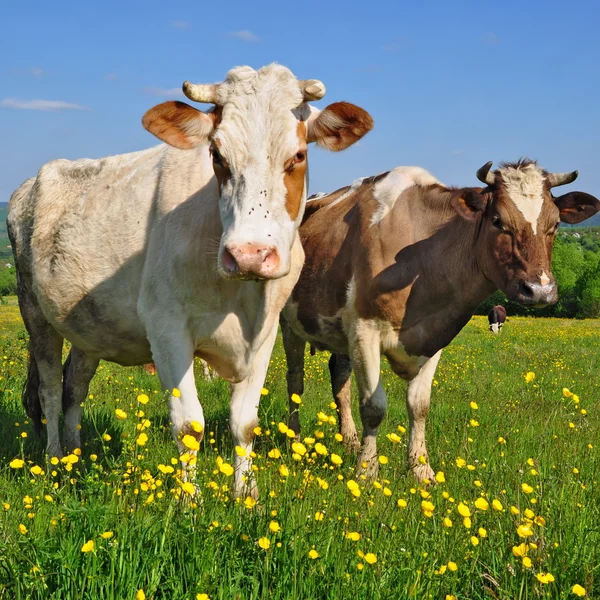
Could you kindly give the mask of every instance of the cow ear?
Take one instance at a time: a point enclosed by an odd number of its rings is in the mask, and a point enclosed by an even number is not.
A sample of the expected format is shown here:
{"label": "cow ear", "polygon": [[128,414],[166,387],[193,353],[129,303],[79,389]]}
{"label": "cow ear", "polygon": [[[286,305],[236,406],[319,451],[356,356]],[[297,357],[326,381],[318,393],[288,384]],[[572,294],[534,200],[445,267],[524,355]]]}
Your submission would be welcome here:
{"label": "cow ear", "polygon": [[560,209],[560,221],[571,224],[576,224],[589,218],[596,214],[600,209],[600,200],[589,194],[583,192],[573,191],[565,194],[555,199],[555,204]]}
{"label": "cow ear", "polygon": [[142,123],[145,129],[163,141],[172,146],[181,149],[191,149],[206,141],[213,130],[215,121],[212,113],[203,113],[185,103],[177,101],[168,101],[152,108],[146,112],[142,119]]}
{"label": "cow ear", "polygon": [[356,105],[345,102],[338,102],[330,105],[321,111],[311,106],[311,114],[307,122],[307,142],[317,142],[317,145],[332,151],[341,151],[355,143],[373,128],[373,120],[369,113]]}
{"label": "cow ear", "polygon": [[475,221],[482,215],[486,205],[486,200],[477,188],[466,188],[457,190],[453,194],[451,200],[451,205],[462,218],[469,221]]}

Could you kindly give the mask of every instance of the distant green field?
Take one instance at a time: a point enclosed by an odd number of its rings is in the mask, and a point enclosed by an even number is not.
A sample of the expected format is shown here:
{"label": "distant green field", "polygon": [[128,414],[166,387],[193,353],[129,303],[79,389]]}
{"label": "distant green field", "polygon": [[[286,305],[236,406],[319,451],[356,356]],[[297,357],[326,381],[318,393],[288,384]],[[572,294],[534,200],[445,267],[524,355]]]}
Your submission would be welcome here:
{"label": "distant green field", "polygon": [[7,203],[0,203],[0,263],[3,263],[5,258],[6,259],[10,258],[12,263],[12,251],[10,247],[10,243],[7,232],[6,227],[6,221],[8,209]]}
{"label": "distant green field", "polygon": [[[576,598],[572,586],[583,586],[589,599],[600,597],[599,407],[600,389],[599,321],[512,318],[498,337],[488,333],[485,318],[475,317],[444,353],[435,381],[427,431],[431,463],[442,482],[433,488],[416,485],[405,469],[407,419],[404,404],[405,385],[383,367],[383,382],[389,398],[389,411],[380,431],[379,452],[388,459],[374,485],[357,479],[359,498],[351,494],[354,460],[334,438],[336,427],[322,419],[333,416],[325,355],[307,356],[307,383],[301,411],[307,452],[297,461],[278,424],[286,420],[285,362],[279,342],[273,357],[260,410],[261,432],[257,438],[255,463],[261,495],[258,505],[231,500],[231,477],[220,472],[215,459],[231,462],[233,451],[228,430],[228,385],[222,381],[197,381],[207,420],[207,433],[198,456],[197,497],[187,497],[178,475],[174,443],[170,438],[167,414],[156,375],[103,363],[94,381],[83,415],[83,454],[76,464],[45,465],[42,449],[21,409],[20,396],[26,370],[26,341],[15,307],[0,307],[0,411],[0,599],[133,599],[141,589],[147,599],[245,598],[292,599],[343,598],[492,599]],[[135,445],[142,417],[151,420],[146,446]],[[26,460],[23,468],[10,468],[15,456]],[[146,406],[135,401],[142,391],[151,398]],[[127,412],[126,421],[114,418],[117,406]],[[316,441],[324,444],[326,455],[314,452]],[[344,459],[340,467],[331,460],[332,452]]]}

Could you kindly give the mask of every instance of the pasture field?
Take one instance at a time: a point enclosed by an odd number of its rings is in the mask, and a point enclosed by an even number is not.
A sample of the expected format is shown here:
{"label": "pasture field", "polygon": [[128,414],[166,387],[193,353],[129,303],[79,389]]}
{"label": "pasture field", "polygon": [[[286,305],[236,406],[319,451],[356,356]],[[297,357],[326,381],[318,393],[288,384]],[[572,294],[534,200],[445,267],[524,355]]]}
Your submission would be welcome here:
{"label": "pasture field", "polygon": [[[102,362],[84,408],[81,455],[69,455],[64,463],[48,463],[19,402],[26,371],[27,339],[14,307],[0,305],[0,599],[166,599],[170,600],[245,599],[512,599],[600,597],[600,421],[598,413],[600,394],[600,321],[511,318],[497,338],[487,331],[487,320],[476,316],[444,353],[435,380],[427,436],[430,459],[439,481],[434,487],[418,485],[406,470],[407,417],[404,405],[405,385],[381,365],[390,408],[379,433],[380,476],[373,484],[354,476],[354,461],[336,438],[325,353],[307,357],[307,379],[301,409],[304,443],[294,447],[284,433],[287,410],[284,356],[278,341],[261,402],[255,464],[261,495],[258,503],[230,498],[233,447],[228,431],[228,385],[222,381],[197,381],[207,420],[206,434],[198,455],[197,494],[191,497],[179,478],[175,444],[171,441],[166,408],[157,378],[141,368],[126,369]],[[125,420],[116,417],[117,407],[126,413]]]}

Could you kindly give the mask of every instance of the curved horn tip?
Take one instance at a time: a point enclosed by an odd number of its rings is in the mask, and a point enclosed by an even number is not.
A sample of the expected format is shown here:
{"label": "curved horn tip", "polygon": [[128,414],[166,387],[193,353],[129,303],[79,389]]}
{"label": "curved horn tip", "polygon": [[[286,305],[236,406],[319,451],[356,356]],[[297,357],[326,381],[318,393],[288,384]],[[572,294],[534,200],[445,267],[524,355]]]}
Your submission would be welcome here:
{"label": "curved horn tip", "polygon": [[493,172],[489,172],[493,164],[493,161],[489,161],[481,167],[481,168],[477,170],[476,175],[479,181],[488,185],[494,184],[495,180],[495,176]]}
{"label": "curved horn tip", "polygon": [[570,184],[576,180],[578,176],[578,172],[576,169],[575,171],[562,173],[550,173],[547,177],[550,187],[553,187]]}

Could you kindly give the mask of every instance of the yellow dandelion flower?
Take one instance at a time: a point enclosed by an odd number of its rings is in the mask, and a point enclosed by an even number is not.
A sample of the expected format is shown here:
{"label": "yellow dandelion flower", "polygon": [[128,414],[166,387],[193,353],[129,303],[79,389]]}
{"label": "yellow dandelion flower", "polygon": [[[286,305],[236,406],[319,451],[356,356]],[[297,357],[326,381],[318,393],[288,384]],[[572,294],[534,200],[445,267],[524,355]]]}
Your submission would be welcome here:
{"label": "yellow dandelion flower", "polygon": [[525,374],[524,378],[526,382],[527,383],[531,383],[535,378],[535,373],[531,371]]}
{"label": "yellow dandelion flower", "polygon": [[337,466],[341,465],[343,462],[342,458],[338,455],[334,453],[333,452],[330,456],[331,463]]}
{"label": "yellow dandelion flower", "polygon": [[522,557],[526,555],[528,551],[528,547],[526,543],[522,543],[517,546],[513,546],[512,548],[512,552],[515,557]]}
{"label": "yellow dandelion flower", "polygon": [[296,404],[301,404],[302,401],[300,396],[297,394],[295,393],[291,395],[291,401],[295,403]]}
{"label": "yellow dandelion flower", "polygon": [[269,529],[274,533],[276,533],[282,530],[282,529],[278,522],[276,521],[271,521],[269,524]]}
{"label": "yellow dandelion flower", "polygon": [[474,504],[477,509],[482,511],[486,511],[489,509],[489,505],[488,501],[481,497],[479,497],[475,502]]}
{"label": "yellow dandelion flower", "polygon": [[282,422],[279,422],[278,425],[278,431],[279,429],[280,433],[285,434],[287,433],[289,429],[287,425]]}
{"label": "yellow dandelion flower", "polygon": [[533,532],[530,526],[522,524],[518,526],[517,530],[517,534],[522,538],[526,538],[533,535]]}
{"label": "yellow dandelion flower", "polygon": [[470,539],[470,543],[474,546],[475,546],[479,545],[480,541],[478,537],[474,536],[471,536]]}
{"label": "yellow dandelion flower", "polygon": [[487,538],[487,531],[485,528],[481,527],[478,530],[478,535],[482,538]]}
{"label": "yellow dandelion flower", "polygon": [[28,533],[28,531],[27,527],[23,524],[19,524],[18,527],[20,533],[24,535]]}
{"label": "yellow dandelion flower", "polygon": [[459,468],[463,468],[466,464],[466,460],[462,459],[463,458],[458,457],[455,461],[457,467]]}
{"label": "yellow dandelion flower", "polygon": [[550,573],[542,573],[544,572],[536,574],[536,577],[540,583],[545,584],[551,583],[555,580],[553,575]]}
{"label": "yellow dandelion flower", "polygon": [[381,454],[378,458],[379,463],[383,465],[388,464],[389,460],[386,456],[382,455]]}
{"label": "yellow dandelion flower", "polygon": [[515,516],[520,514],[520,510],[516,507],[511,505],[510,510],[513,515],[515,515]]}
{"label": "yellow dandelion flower", "polygon": [[314,516],[315,520],[318,521],[323,521],[325,516],[325,514],[321,511],[317,511]]}
{"label": "yellow dandelion flower", "polygon": [[271,544],[270,540],[266,537],[261,537],[258,541],[258,543],[259,547],[265,550],[267,550],[270,548]]}
{"label": "yellow dandelion flower", "polygon": [[138,600],[146,600],[146,596],[143,590],[144,589],[139,589],[136,593],[135,599]]}
{"label": "yellow dandelion flower", "polygon": [[334,435],[334,439],[339,442],[342,442],[343,440],[343,436],[339,433],[337,433]]}
{"label": "yellow dandelion flower", "polygon": [[438,471],[435,476],[435,480],[439,483],[443,483],[446,481],[445,476],[445,475],[442,471]]}
{"label": "yellow dandelion flower", "polygon": [[406,508],[407,506],[407,501],[401,498],[397,500],[397,506],[400,508]]}
{"label": "yellow dandelion flower", "polygon": [[325,445],[319,442],[317,442],[314,447],[314,448],[317,453],[318,454],[322,456],[327,456],[328,452],[328,451]]}
{"label": "yellow dandelion flower", "polygon": [[181,440],[183,445],[188,449],[192,451],[198,451],[200,446],[198,441],[194,436],[187,434],[183,436],[182,440]]}
{"label": "yellow dandelion flower", "polygon": [[171,392],[172,396],[177,397],[177,398],[181,397],[181,393],[180,390],[176,387],[174,387]]}
{"label": "yellow dandelion flower", "polygon": [[136,444],[140,446],[144,446],[147,443],[148,439],[148,435],[142,432],[138,436],[136,440]]}
{"label": "yellow dandelion flower", "polygon": [[534,520],[535,523],[540,526],[545,526],[546,524],[546,520],[541,516],[536,516]]}
{"label": "yellow dandelion flower", "polygon": [[367,553],[366,555],[365,553],[364,560],[369,564],[374,564],[377,562],[377,558],[376,554],[372,553]]}
{"label": "yellow dandelion flower", "polygon": [[308,554],[309,558],[313,560],[319,558],[319,554],[316,550],[312,549],[308,552]]}
{"label": "yellow dandelion flower", "polygon": [[585,589],[581,585],[577,584],[575,584],[572,588],[571,590],[573,594],[580,597],[584,597],[587,593]]}
{"label": "yellow dandelion flower", "polygon": [[234,471],[234,468],[229,464],[224,462],[219,465],[219,471],[224,474],[224,475],[229,476],[233,475]]}
{"label": "yellow dandelion flower", "polygon": [[86,553],[90,552],[94,549],[94,545],[95,545],[93,540],[89,540],[83,544],[81,548],[81,552]]}
{"label": "yellow dandelion flower", "polygon": [[263,387],[261,390],[261,395],[264,396],[268,395],[269,394],[269,390],[267,388]]}
{"label": "yellow dandelion flower", "polygon": [[522,491],[526,494],[529,494],[533,492],[533,487],[530,486],[526,483],[522,483],[521,486]]}
{"label": "yellow dandelion flower", "polygon": [[356,532],[348,532],[345,537],[350,540],[352,541],[356,541],[360,540],[361,536],[360,533]]}
{"label": "yellow dandelion flower", "polygon": [[194,485],[190,482],[183,482],[180,487],[183,492],[189,495],[193,495],[195,493],[195,489]]}
{"label": "yellow dandelion flower", "polygon": [[565,387],[566,388],[562,388],[562,393],[565,398],[569,398],[573,396],[574,395],[569,389]]}
{"label": "yellow dandelion flower", "polygon": [[24,460],[18,458],[14,458],[9,464],[10,468],[14,469],[18,469],[23,468],[24,464]]}
{"label": "yellow dandelion flower", "polygon": [[443,520],[443,525],[448,528],[452,527],[453,525],[453,523],[451,519],[447,517],[446,516]]}
{"label": "yellow dandelion flower", "polygon": [[144,405],[148,403],[149,401],[149,397],[145,394],[141,394],[137,396],[137,400],[139,403]]}
{"label": "yellow dandelion flower", "polygon": [[243,457],[247,456],[247,450],[240,446],[235,445],[235,452],[237,456]]}
{"label": "yellow dandelion flower", "polygon": [[102,437],[103,441],[111,441],[112,438],[111,437],[108,433],[104,433]]}
{"label": "yellow dandelion flower", "polygon": [[118,409],[115,409],[115,415],[117,419],[121,420],[125,420],[127,417],[127,413],[121,409],[120,408],[116,408]]}
{"label": "yellow dandelion flower", "polygon": [[473,410],[478,410],[479,407],[477,403],[473,401],[471,401],[470,404],[470,408]]}
{"label": "yellow dandelion flower", "polygon": [[457,507],[458,512],[461,516],[466,518],[471,516],[471,514],[470,510],[467,505],[462,502],[460,502]]}
{"label": "yellow dandelion flower", "polygon": [[111,531],[107,531],[100,534],[101,539],[102,538],[105,539],[109,539],[113,537],[114,533]]}
{"label": "yellow dandelion flower", "polygon": [[209,597],[209,595],[205,593],[198,593],[196,596],[196,600],[210,600]]}
{"label": "yellow dandelion flower", "polygon": [[454,572],[458,570],[458,566],[455,562],[451,561],[450,560],[447,564],[447,566],[449,570]]}
{"label": "yellow dandelion flower", "polygon": [[306,447],[302,443],[298,442],[294,442],[293,444],[292,442],[292,448],[293,452],[300,455],[301,456],[305,455],[307,451]]}
{"label": "yellow dandelion flower", "polygon": [[532,566],[532,562],[530,558],[526,556],[522,558],[522,563],[525,568],[531,568]]}
{"label": "yellow dandelion flower", "polygon": [[286,465],[282,464],[279,468],[279,473],[281,477],[288,477],[290,473],[289,474],[289,470]]}
{"label": "yellow dandelion flower", "polygon": [[277,459],[281,457],[281,453],[279,449],[275,448],[273,448],[273,449],[269,451],[267,455],[268,457],[273,459]]}
{"label": "yellow dandelion flower", "polygon": [[479,422],[476,420],[471,418],[470,421],[471,428],[472,427],[477,427],[479,426]]}
{"label": "yellow dandelion flower", "polygon": [[257,504],[257,500],[251,496],[247,496],[244,501],[244,504],[247,509],[251,509]]}
{"label": "yellow dandelion flower", "polygon": [[399,443],[401,440],[400,436],[399,436],[395,433],[392,432],[386,436],[392,443]]}

